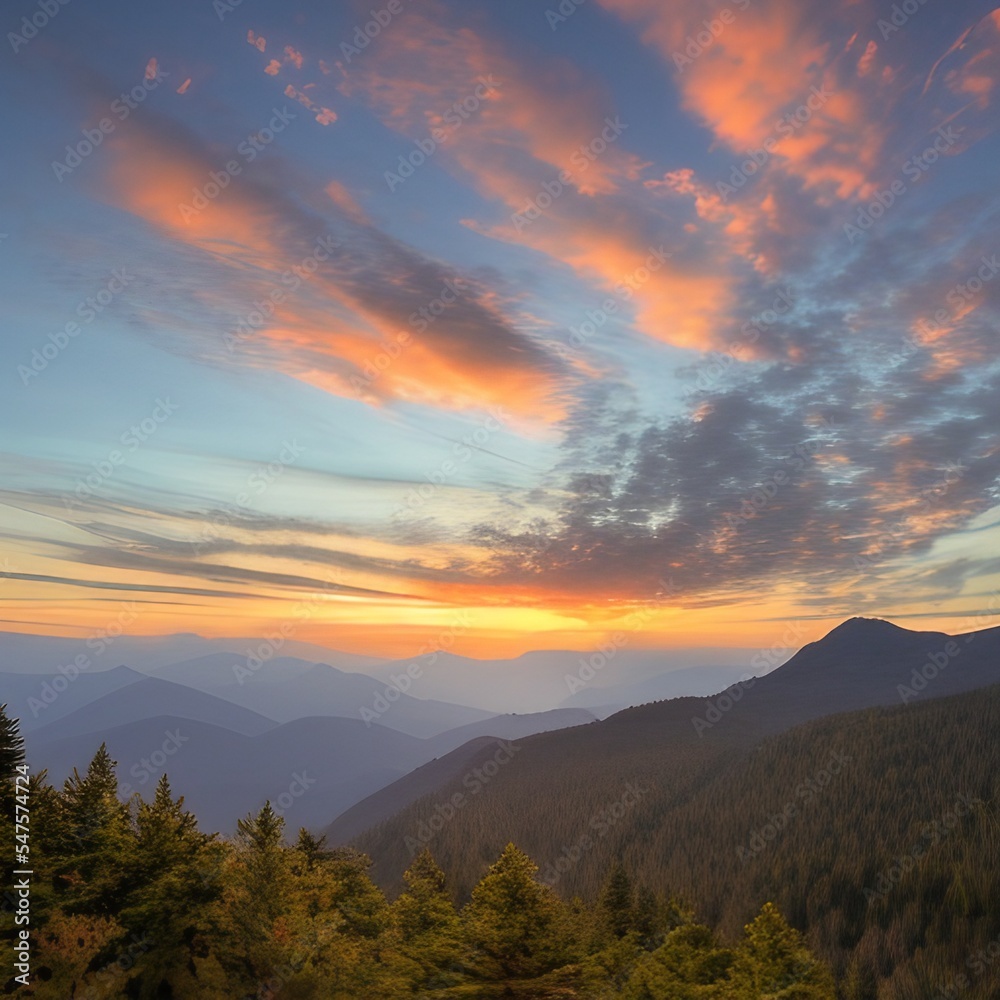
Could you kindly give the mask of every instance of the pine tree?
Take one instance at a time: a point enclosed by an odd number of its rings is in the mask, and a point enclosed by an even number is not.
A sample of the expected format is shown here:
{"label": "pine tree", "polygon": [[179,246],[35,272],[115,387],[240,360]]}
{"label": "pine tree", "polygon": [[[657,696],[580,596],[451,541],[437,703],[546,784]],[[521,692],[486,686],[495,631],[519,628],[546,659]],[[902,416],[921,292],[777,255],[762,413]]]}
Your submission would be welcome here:
{"label": "pine tree", "polygon": [[18,767],[24,763],[25,759],[23,738],[20,733],[19,720],[10,718],[7,714],[7,705],[3,703],[0,707],[0,781],[13,781]]}
{"label": "pine tree", "polygon": [[635,915],[633,910],[634,896],[632,881],[625,869],[620,863],[616,863],[610,871],[599,900],[599,906],[604,925],[608,932],[617,938],[622,938],[635,928]]}
{"label": "pine tree", "polygon": [[[629,979],[622,996],[631,1000],[720,1000],[725,994],[721,991],[733,958],[731,951],[720,946],[709,927],[696,924],[688,924],[670,931],[661,947],[642,957]],[[760,994],[753,994],[753,1000],[760,1000]]]}
{"label": "pine tree", "polygon": [[220,885],[202,878],[203,871],[221,849],[213,837],[199,833],[195,816],[183,808],[183,798],[173,799],[168,777],[165,773],[159,780],[152,803],[140,802],[136,811],[135,825],[137,841],[131,882],[133,886],[120,918],[130,936],[129,941],[139,945],[135,971],[141,978],[141,997],[152,997],[167,984],[177,993],[177,985],[186,980],[191,959],[191,944],[207,927],[206,907],[219,895]]}
{"label": "pine tree", "polygon": [[472,948],[471,965],[480,978],[500,981],[535,978],[559,968],[566,960],[565,944],[561,939],[561,903],[552,888],[537,881],[535,875],[538,869],[528,856],[510,842],[474,889],[462,916],[468,940]]}
{"label": "pine tree", "polygon": [[301,853],[307,870],[312,869],[323,853],[327,837],[322,836],[317,840],[304,826],[299,829],[296,850]]}
{"label": "pine tree", "polygon": [[832,975],[826,967],[811,955],[800,933],[789,925],[773,903],[767,902],[754,920],[745,927],[744,939],[736,949],[731,975],[732,991],[730,995],[734,998],[753,1000],[760,996],[778,995],[789,1000],[836,1000]]}
{"label": "pine tree", "polygon": [[392,906],[392,916],[400,954],[411,963],[410,979],[416,993],[452,985],[461,981],[461,964],[463,953],[462,927],[459,918],[447,889],[445,875],[425,848],[414,860],[404,875],[406,888]]}
{"label": "pine tree", "polygon": [[54,869],[60,884],[73,886],[72,912],[111,915],[119,913],[127,891],[130,868],[134,860],[135,841],[127,806],[119,800],[115,763],[102,742],[83,777],[75,768],[72,776],[66,780],[59,802],[59,822],[54,845]]}

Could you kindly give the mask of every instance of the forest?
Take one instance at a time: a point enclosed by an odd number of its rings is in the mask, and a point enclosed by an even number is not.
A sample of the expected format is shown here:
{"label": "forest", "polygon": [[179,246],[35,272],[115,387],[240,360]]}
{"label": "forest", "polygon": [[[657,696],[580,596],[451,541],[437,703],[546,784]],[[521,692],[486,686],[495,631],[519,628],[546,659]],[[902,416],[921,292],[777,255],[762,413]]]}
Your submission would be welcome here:
{"label": "forest", "polygon": [[[1000,973],[1000,826],[996,818],[996,732],[1000,730],[1000,687],[902,709],[878,709],[822,719],[758,742],[744,757],[726,757],[666,809],[648,775],[632,782],[630,803],[605,811],[607,842],[591,823],[593,847],[563,839],[555,815],[596,816],[588,796],[553,798],[515,786],[497,787],[472,825],[452,821],[419,851],[411,840],[395,879],[380,878],[358,843],[385,840],[387,825],[351,845],[331,845],[305,829],[290,831],[271,803],[240,820],[234,837],[204,833],[163,774],[150,801],[120,798],[115,762],[102,744],[86,769],[54,788],[42,773],[30,777],[30,981],[6,980],[4,993],[57,1000],[208,998],[332,1000],[351,998],[623,998],[642,1000],[983,1000],[997,996]],[[15,778],[27,770],[16,722],[1,712],[4,843],[14,845]],[[5,950],[11,954],[17,898],[9,883],[3,899]],[[400,829],[416,829],[413,814]]]}
{"label": "forest", "polygon": [[[751,729],[732,713],[702,740],[693,735],[681,701],[647,705],[621,712],[600,726],[582,727],[523,740],[514,760],[498,774],[487,795],[476,796],[427,843],[461,898],[470,891],[487,862],[511,839],[530,855],[564,898],[595,899],[609,866],[619,859],[636,879],[656,893],[677,894],[693,902],[701,919],[732,941],[765,902],[773,901],[832,970],[847,1000],[996,1000],[1000,987],[1000,685],[945,698],[826,716],[770,736]],[[434,811],[461,783],[443,786],[351,842],[374,859],[373,874],[378,882],[394,890],[406,862],[405,836],[433,821]],[[577,862],[562,865],[580,844],[585,848]],[[624,793],[631,783],[646,790],[639,798]]]}
{"label": "forest", "polygon": [[[4,993],[58,1000],[229,998],[236,1000],[353,1000],[371,998],[681,998],[834,1000],[834,980],[772,903],[765,903],[736,942],[722,942],[685,901],[652,893],[615,864],[594,900],[563,899],[538,876],[536,863],[510,842],[483,874],[462,906],[456,907],[445,876],[427,849],[416,855],[403,876],[404,890],[391,902],[369,877],[370,860],[351,848],[330,849],[304,829],[288,844],[283,820],[269,803],[239,822],[237,836],[228,840],[203,832],[162,775],[152,800],[119,800],[116,764],[102,744],[83,775],[77,772],[58,790],[37,774],[30,781],[32,895],[30,917],[30,976],[26,983],[10,977]],[[1,712],[5,843],[14,844],[15,779],[26,767],[16,723]],[[6,951],[11,954],[17,898],[8,885],[4,902]]]}

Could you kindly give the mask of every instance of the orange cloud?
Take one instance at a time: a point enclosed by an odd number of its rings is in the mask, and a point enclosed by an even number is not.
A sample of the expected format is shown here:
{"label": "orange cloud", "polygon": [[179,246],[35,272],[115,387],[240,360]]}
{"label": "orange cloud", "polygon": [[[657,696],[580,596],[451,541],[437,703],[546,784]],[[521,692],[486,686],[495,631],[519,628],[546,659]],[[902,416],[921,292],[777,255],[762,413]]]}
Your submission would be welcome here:
{"label": "orange cloud", "polygon": [[248,30],[247,39],[248,43],[256,47],[259,51],[263,53],[266,47],[266,39],[262,36],[257,36],[253,30]]}
{"label": "orange cloud", "polygon": [[[385,36],[381,45],[340,84],[342,92],[370,103],[387,125],[416,138],[439,128],[445,135],[438,161],[508,209],[509,224],[466,224],[487,236],[532,247],[571,267],[584,280],[596,286],[594,298],[598,301],[636,271],[659,246],[668,220],[659,214],[665,205],[652,202],[640,180],[646,164],[627,149],[629,121],[616,113],[599,85],[563,59],[526,66],[497,43],[468,28],[451,25],[443,7],[410,12],[407,31]],[[677,254],[677,261],[664,259],[626,294],[638,328],[655,339],[686,347],[707,348],[721,340],[725,317],[735,300],[729,263],[699,247],[700,235],[687,233],[689,253]],[[445,63],[434,56],[445,49],[450,55]]]}
{"label": "orange cloud", "polygon": [[267,65],[264,70],[265,73],[272,76],[276,76],[279,72],[282,64],[276,59],[272,59]]}
{"label": "orange cloud", "polygon": [[[692,0],[666,8],[656,0],[598,0],[603,7],[640,26],[643,40],[658,50],[674,72],[686,108],[707,125],[721,142],[739,155],[758,147],[768,138],[780,140],[780,153],[774,163],[812,189],[827,191],[842,199],[866,195],[874,182],[883,146],[883,130],[873,118],[869,98],[849,86],[828,41],[831,25],[822,33],[809,7],[791,0],[777,0],[767,5],[734,12],[728,23],[721,23],[718,10],[705,0]],[[714,26],[711,33],[704,29],[704,21]],[[861,61],[874,57],[866,51]]]}
{"label": "orange cloud", "polygon": [[[297,294],[280,295],[267,315],[227,356],[281,371],[330,391],[374,404],[400,400],[462,410],[506,406],[521,419],[556,420],[565,412],[553,363],[537,345],[520,333],[483,288],[450,274],[372,228],[357,208],[335,213],[334,223],[307,213],[294,198],[259,185],[235,171],[221,189],[217,178],[228,172],[226,157],[212,158],[192,140],[159,131],[148,123],[132,123],[109,139],[108,171],[102,191],[106,199],[153,225],[172,240],[210,255],[217,264],[231,265],[235,291],[246,313],[254,302],[288,286],[288,275],[298,276]],[[347,202],[343,189],[330,184],[331,209]],[[222,290],[207,288],[204,294],[217,311]],[[320,237],[332,227],[344,233],[343,239]],[[227,357],[218,345],[208,351]]]}
{"label": "orange cloud", "polygon": [[151,57],[146,66],[144,75],[146,80],[150,81],[156,78],[158,71],[158,61],[156,57]]}
{"label": "orange cloud", "polygon": [[183,94],[187,92],[193,80],[189,77],[177,88],[176,93]]}
{"label": "orange cloud", "polygon": [[301,69],[303,65],[304,59],[302,54],[290,45],[284,46],[285,60],[292,63],[297,69]]}

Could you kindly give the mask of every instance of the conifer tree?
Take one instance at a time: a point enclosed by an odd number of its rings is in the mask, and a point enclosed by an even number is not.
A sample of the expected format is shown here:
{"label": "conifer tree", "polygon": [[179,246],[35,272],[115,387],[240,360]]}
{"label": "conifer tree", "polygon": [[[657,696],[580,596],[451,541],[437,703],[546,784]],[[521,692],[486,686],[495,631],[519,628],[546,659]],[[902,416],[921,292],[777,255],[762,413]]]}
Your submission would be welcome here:
{"label": "conifer tree", "polygon": [[735,951],[730,977],[732,986],[726,996],[738,1000],[754,1000],[761,996],[779,996],[784,1000],[836,1000],[832,975],[826,967],[811,955],[800,933],[789,925],[773,903],[767,902],[754,920],[745,927],[744,938]]}
{"label": "conifer tree", "polygon": [[622,938],[632,930],[635,924],[634,903],[634,892],[631,879],[621,863],[615,863],[611,869],[600,896],[599,905],[604,925],[610,934],[617,938]]}
{"label": "conifer tree", "polygon": [[10,718],[7,713],[7,705],[3,703],[0,707],[0,782],[13,781],[18,766],[23,764],[25,759],[24,750],[24,740],[20,733],[19,720]]}
{"label": "conifer tree", "polygon": [[413,964],[412,985],[416,992],[440,988],[460,982],[463,945],[461,924],[446,885],[445,876],[426,847],[414,860],[403,876],[407,887],[391,907],[399,953]]}
{"label": "conifer tree", "polygon": [[561,920],[561,903],[552,888],[537,881],[535,875],[538,869],[531,859],[510,842],[472,892],[471,899],[461,915],[472,951],[471,964],[481,978],[494,980],[529,979],[540,976],[561,966],[566,958],[564,942],[560,940]]}
{"label": "conifer tree", "polygon": [[59,802],[59,824],[55,839],[55,872],[61,883],[74,885],[72,912],[112,915],[120,911],[127,891],[130,868],[133,863],[135,842],[127,806],[119,800],[115,761],[111,759],[106,744],[102,743],[83,777],[75,768],[72,776],[66,780]]}

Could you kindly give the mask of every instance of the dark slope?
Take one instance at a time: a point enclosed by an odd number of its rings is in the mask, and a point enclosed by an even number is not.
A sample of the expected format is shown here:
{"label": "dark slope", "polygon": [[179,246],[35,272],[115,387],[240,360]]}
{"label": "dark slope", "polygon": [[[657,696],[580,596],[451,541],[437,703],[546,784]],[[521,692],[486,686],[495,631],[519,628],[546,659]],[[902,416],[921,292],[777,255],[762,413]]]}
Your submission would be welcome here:
{"label": "dark slope", "polygon": [[[910,631],[882,622],[854,618],[803,649],[774,673],[711,699],[676,699],[626,710],[596,724],[525,739],[514,759],[503,767],[483,792],[434,835],[431,846],[448,871],[458,875],[460,888],[466,891],[481,872],[480,865],[512,839],[542,862],[601,827],[601,835],[589,852],[599,870],[614,853],[639,840],[638,831],[700,790],[712,777],[747,753],[762,738],[823,715],[878,705],[903,704],[898,685],[912,686],[913,675],[952,644],[958,651],[910,703],[911,707],[956,690],[976,689],[1000,680],[1000,628],[957,637]],[[410,837],[435,815],[435,807],[462,789],[453,779],[358,838],[356,844],[374,856],[376,874],[386,885],[395,886],[409,858]],[[575,865],[563,880],[570,892],[589,886],[584,865]],[[602,826],[606,810],[626,811],[609,826]],[[402,800],[413,800],[404,780],[396,789]],[[639,798],[625,794],[634,786],[645,789]]]}

